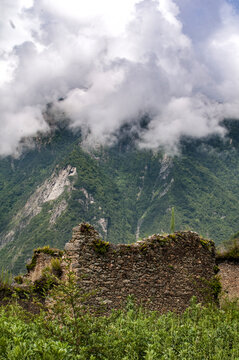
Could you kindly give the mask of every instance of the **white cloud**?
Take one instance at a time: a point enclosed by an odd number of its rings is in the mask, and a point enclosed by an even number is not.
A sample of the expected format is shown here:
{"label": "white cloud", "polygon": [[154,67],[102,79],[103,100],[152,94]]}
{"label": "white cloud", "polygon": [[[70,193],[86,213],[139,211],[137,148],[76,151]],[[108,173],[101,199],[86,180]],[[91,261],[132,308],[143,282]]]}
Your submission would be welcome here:
{"label": "white cloud", "polygon": [[[3,35],[0,40],[0,112],[1,116],[0,129],[0,154],[5,155],[15,153],[22,138],[33,135],[40,131],[47,131],[48,127],[41,114],[47,103],[52,102],[71,119],[71,127],[83,127],[90,143],[99,142],[112,142],[120,126],[128,122],[136,123],[144,114],[149,114],[152,120],[147,131],[138,129],[141,140],[140,146],[153,147],[163,146],[170,149],[176,149],[181,136],[186,135],[196,137],[206,136],[215,133],[224,133],[219,122],[225,117],[230,116],[239,117],[239,101],[237,96],[239,89],[239,64],[237,60],[239,55],[239,17],[234,8],[223,0],[213,0],[209,2],[182,0],[176,4],[174,0],[125,0],[120,2],[105,0],[90,0],[86,2],[82,0],[36,0],[32,5],[30,0],[4,1],[0,5],[4,16],[0,21],[0,30]],[[58,102],[59,97],[65,97],[64,101]]]}

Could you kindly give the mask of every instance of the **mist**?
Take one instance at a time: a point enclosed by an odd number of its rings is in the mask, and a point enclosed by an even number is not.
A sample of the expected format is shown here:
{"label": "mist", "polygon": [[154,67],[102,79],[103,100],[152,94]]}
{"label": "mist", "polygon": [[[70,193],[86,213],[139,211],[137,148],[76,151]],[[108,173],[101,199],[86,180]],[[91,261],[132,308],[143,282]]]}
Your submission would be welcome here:
{"label": "mist", "polygon": [[[117,141],[117,131],[125,124],[131,124],[138,133],[138,143],[140,147],[157,149],[162,147],[167,151],[177,151],[181,136],[199,138],[214,134],[224,136],[225,130],[221,125],[223,118],[239,118],[239,12],[233,1],[215,0],[206,1],[198,0],[146,0],[142,1],[128,0],[122,1],[96,0],[57,0],[2,0],[0,6],[1,14],[0,29],[0,156],[19,154],[21,141],[49,131],[49,125],[44,116],[46,105],[51,103],[52,107],[59,116],[59,123],[64,116],[70,120],[69,126],[72,130],[81,128],[84,135],[84,144],[91,146],[98,144],[109,145]],[[150,118],[149,126],[142,128],[137,125],[145,114]]]}

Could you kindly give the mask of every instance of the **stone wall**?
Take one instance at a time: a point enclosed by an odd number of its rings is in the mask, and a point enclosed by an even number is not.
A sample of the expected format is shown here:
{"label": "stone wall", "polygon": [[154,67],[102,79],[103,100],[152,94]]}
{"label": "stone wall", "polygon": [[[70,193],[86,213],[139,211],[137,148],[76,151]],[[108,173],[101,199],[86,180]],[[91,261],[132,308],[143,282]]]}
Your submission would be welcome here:
{"label": "stone wall", "polygon": [[217,262],[220,270],[219,274],[222,286],[223,291],[222,294],[222,300],[225,299],[234,300],[239,298],[239,262],[237,261],[231,261],[227,260],[223,261],[221,260]]}
{"label": "stone wall", "polygon": [[165,312],[169,310],[182,311],[188,306],[191,298],[195,296],[202,302],[216,299],[217,284],[215,279],[215,250],[213,242],[200,238],[195,232],[179,232],[169,236],[154,235],[144,240],[129,245],[123,244],[119,245],[109,244],[101,240],[94,228],[87,224],[81,224],[73,229],[73,239],[65,245],[66,256],[71,259],[72,268],[78,276],[80,284],[86,292],[95,290],[95,295],[91,297],[90,303],[97,307],[104,305],[105,313],[113,308],[117,309],[125,305],[128,296],[132,295],[137,303],[150,309]]}
{"label": "stone wall", "polygon": [[36,249],[31,260],[27,265],[28,273],[24,276],[24,280],[29,280],[33,282],[40,280],[42,278],[44,270],[47,268],[51,269],[52,267],[52,260],[57,258],[61,259],[63,255],[63,251],[62,251],[58,249],[49,248],[48,246],[44,246],[46,247]]}

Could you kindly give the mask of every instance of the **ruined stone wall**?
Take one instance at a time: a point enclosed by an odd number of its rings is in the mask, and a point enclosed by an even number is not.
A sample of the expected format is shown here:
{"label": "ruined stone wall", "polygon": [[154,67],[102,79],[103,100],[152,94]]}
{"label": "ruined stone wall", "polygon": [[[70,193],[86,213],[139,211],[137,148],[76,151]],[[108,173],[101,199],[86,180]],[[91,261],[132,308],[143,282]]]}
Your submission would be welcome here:
{"label": "ruined stone wall", "polygon": [[63,251],[62,251],[58,249],[49,248],[49,246],[46,246],[42,248],[35,249],[34,252],[33,256],[30,262],[26,265],[28,272],[24,277],[24,280],[29,280],[33,282],[40,280],[44,274],[43,275],[45,268],[51,269],[52,267],[52,263],[53,259],[61,259],[63,255]]}
{"label": "ruined stone wall", "polygon": [[182,232],[166,236],[154,235],[147,239],[130,245],[116,245],[103,242],[96,231],[89,224],[81,224],[73,230],[72,240],[65,245],[66,256],[71,259],[72,267],[78,276],[80,284],[85,291],[97,291],[90,301],[95,307],[104,304],[106,312],[113,308],[117,309],[125,305],[128,296],[132,295],[137,303],[153,310],[164,312],[169,310],[182,311],[188,306],[192,296],[197,296],[199,301],[215,300],[216,295],[215,276],[215,252],[214,243],[200,238],[195,232]]}
{"label": "ruined stone wall", "polygon": [[223,291],[222,294],[222,299],[225,299],[234,300],[239,298],[239,262],[237,261],[231,261],[227,260],[223,261],[221,260],[217,262],[220,270],[219,274],[222,286]]}

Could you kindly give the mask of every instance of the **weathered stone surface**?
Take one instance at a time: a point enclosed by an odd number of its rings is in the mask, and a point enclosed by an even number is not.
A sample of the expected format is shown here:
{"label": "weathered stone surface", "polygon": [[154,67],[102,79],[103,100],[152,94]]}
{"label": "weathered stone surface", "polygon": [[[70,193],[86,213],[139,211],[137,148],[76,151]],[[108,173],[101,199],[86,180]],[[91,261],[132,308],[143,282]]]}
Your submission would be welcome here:
{"label": "weathered stone surface", "polygon": [[29,270],[28,268],[28,273],[24,276],[25,280],[27,280],[33,282],[37,281],[37,280],[41,279],[42,276],[45,269],[48,268],[50,269],[51,267],[52,260],[55,258],[61,259],[62,257],[63,252],[61,250],[57,249],[51,249],[48,247],[39,248],[34,251],[34,253],[33,257],[31,261],[27,266],[31,265]]}
{"label": "weathered stone surface", "polygon": [[27,275],[26,278],[27,278],[31,281],[34,282],[40,279],[42,275],[44,269],[50,265],[52,258],[52,256],[48,254],[42,253],[40,253],[37,258],[36,265]]}
{"label": "weathered stone surface", "polygon": [[76,251],[78,247],[73,243],[70,242],[65,245],[65,250],[68,251]]}
{"label": "weathered stone surface", "polygon": [[215,263],[215,250],[213,242],[201,239],[196,233],[192,232],[175,233],[166,237],[156,235],[130,245],[115,245],[106,243],[100,240],[98,233],[89,224],[82,224],[74,229],[72,239],[65,247],[66,254],[72,261],[72,268],[76,269],[80,284],[87,291],[96,290],[96,295],[90,299],[90,303],[99,306],[103,304],[106,313],[113,308],[118,309],[126,303],[128,295],[132,295],[137,303],[145,306],[150,309],[162,312],[170,310],[182,311],[188,306],[192,296],[197,296],[198,300],[203,302],[213,297],[213,292],[210,284],[214,277]]}
{"label": "weathered stone surface", "polygon": [[228,298],[230,300],[234,300],[239,298],[239,263],[231,261],[225,260],[226,261],[222,261],[218,264],[220,271],[219,273],[222,285],[223,291],[222,297],[224,298]]}

